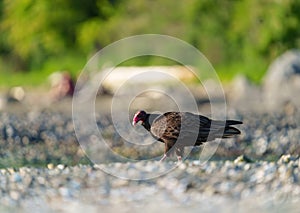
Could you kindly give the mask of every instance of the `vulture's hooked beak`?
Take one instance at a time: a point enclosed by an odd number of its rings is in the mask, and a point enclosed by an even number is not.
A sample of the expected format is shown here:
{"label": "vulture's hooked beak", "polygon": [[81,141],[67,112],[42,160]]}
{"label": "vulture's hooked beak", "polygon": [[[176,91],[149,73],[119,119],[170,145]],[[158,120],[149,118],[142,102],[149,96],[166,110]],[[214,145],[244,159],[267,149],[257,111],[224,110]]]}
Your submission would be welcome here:
{"label": "vulture's hooked beak", "polygon": [[144,121],[140,120],[133,120],[132,123],[133,126],[135,126],[139,123],[142,123]]}

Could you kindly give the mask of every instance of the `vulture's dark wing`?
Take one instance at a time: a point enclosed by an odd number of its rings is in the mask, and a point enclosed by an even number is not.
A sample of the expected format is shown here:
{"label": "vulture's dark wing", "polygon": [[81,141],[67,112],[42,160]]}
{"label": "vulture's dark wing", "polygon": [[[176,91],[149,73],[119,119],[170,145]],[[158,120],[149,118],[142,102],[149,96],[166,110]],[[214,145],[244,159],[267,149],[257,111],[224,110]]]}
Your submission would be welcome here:
{"label": "vulture's dark wing", "polygon": [[164,140],[177,140],[183,145],[189,146],[192,145],[200,145],[204,142],[208,140],[212,140],[216,138],[226,137],[230,137],[237,134],[240,134],[240,131],[230,125],[240,124],[243,122],[231,120],[225,121],[214,121],[204,116],[191,113],[187,112],[168,112],[156,118],[152,124],[151,128],[151,132],[154,137]]}

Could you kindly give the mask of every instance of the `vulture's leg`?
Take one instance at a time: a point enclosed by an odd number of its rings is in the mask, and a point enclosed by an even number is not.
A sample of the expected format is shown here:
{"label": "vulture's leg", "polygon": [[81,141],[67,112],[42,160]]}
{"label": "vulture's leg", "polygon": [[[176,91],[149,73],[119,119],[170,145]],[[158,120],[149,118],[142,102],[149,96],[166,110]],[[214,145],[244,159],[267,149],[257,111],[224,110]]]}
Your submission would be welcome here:
{"label": "vulture's leg", "polygon": [[182,146],[177,146],[175,147],[175,151],[178,161],[178,162],[182,162],[182,158],[184,153],[184,147]]}
{"label": "vulture's leg", "polygon": [[161,162],[165,160],[170,154],[170,151],[172,151],[171,149],[175,143],[174,141],[164,141],[165,143],[165,151],[163,156],[160,161]]}
{"label": "vulture's leg", "polygon": [[165,160],[167,156],[165,153],[162,158],[161,158],[159,162],[161,162]]}

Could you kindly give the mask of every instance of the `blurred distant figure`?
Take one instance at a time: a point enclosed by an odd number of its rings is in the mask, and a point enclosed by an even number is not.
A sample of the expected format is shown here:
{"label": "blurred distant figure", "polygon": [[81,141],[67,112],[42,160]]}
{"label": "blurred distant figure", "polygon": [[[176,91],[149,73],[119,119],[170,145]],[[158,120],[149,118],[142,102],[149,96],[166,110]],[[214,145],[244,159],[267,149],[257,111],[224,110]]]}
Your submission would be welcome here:
{"label": "blurred distant figure", "polygon": [[24,88],[20,86],[16,86],[9,89],[9,91],[5,94],[1,94],[0,97],[0,110],[2,110],[6,109],[8,104],[15,103],[17,104],[24,103],[24,102],[26,95]]}
{"label": "blurred distant figure", "polygon": [[51,100],[56,101],[58,101],[68,96],[72,96],[74,92],[74,84],[73,80],[71,76],[68,72],[64,71],[65,72],[55,72],[49,76],[49,80],[51,85],[50,96],[51,96]]}

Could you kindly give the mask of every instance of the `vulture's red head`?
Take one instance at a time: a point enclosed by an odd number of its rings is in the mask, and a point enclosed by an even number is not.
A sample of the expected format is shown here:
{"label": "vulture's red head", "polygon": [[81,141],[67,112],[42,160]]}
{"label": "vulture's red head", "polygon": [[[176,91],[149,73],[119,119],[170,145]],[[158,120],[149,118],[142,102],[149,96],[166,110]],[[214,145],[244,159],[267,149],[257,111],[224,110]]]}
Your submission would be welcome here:
{"label": "vulture's red head", "polygon": [[141,110],[141,111],[136,112],[133,118],[132,125],[135,126],[138,122],[142,121],[143,122],[145,121],[147,117],[147,113],[145,111]]}

